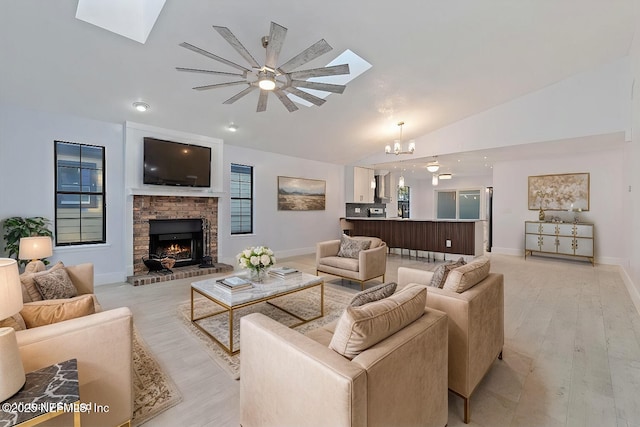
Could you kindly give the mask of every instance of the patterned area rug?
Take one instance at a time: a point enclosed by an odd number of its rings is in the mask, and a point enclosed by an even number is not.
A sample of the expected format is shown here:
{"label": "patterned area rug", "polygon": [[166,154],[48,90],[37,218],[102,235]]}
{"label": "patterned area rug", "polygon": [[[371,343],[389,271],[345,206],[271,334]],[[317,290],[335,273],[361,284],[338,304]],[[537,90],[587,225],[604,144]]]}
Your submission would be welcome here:
{"label": "patterned area rug", "polygon": [[133,358],[134,374],[133,378],[134,394],[134,410],[132,422],[132,426],[139,426],[145,423],[160,413],[182,401],[182,397],[173,381],[164,372],[152,355],[146,344],[139,335],[134,326],[133,341]]}
{"label": "patterned area rug", "polygon": [[[237,380],[240,376],[240,353],[230,356],[215,342],[191,323],[190,318],[190,300],[178,305],[178,315],[187,329],[198,337],[201,342],[206,346],[212,359]],[[338,318],[356,291],[325,283],[324,296],[324,316],[308,323],[294,328],[303,333],[328,323]],[[304,318],[310,318],[319,315],[319,288],[314,288],[299,292],[272,300],[271,302]],[[240,318],[248,314],[257,312],[262,313],[286,325],[292,325],[298,323],[297,319],[265,302],[237,310],[234,315],[234,349],[239,348],[239,330]],[[227,314],[222,314],[199,321],[200,325],[213,334],[218,340],[228,343],[229,330]],[[196,317],[201,315],[217,311],[221,308],[204,297],[195,299],[194,309]]]}

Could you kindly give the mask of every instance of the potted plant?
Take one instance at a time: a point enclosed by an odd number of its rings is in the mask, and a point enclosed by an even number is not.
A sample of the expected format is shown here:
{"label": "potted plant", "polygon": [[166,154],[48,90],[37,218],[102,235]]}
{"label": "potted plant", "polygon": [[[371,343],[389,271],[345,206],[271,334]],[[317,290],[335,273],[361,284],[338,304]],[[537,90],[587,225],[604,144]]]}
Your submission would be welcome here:
{"label": "potted plant", "polygon": [[[11,217],[4,220],[3,226],[4,230],[4,239],[6,243],[4,250],[7,251],[9,257],[17,258],[19,253],[19,242],[22,237],[39,236],[47,236],[52,237],[53,233],[49,228],[50,224],[50,220],[43,217]],[[19,265],[24,267],[30,260],[18,260]],[[50,263],[46,259],[42,259],[45,265]]]}

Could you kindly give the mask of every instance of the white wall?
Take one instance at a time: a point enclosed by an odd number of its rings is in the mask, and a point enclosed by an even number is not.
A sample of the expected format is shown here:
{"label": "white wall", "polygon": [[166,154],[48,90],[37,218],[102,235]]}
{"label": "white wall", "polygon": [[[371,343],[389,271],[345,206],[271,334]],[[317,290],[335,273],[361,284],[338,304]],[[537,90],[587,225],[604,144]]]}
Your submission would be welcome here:
{"label": "white wall", "polygon": [[[15,106],[0,104],[0,172],[2,179],[0,198],[0,220],[13,216],[45,216],[53,221],[55,217],[54,174],[54,140],[105,146],[106,150],[106,160],[107,244],[55,247],[53,256],[49,259],[54,262],[59,260],[71,265],[86,262],[94,262],[97,284],[121,280],[124,275],[123,240],[122,226],[124,218],[123,175],[122,151],[123,143],[123,128],[121,124],[107,123],[73,116],[43,112]],[[1,250],[5,250],[3,240]]]}
{"label": "white wall", "polygon": [[[580,218],[581,222],[591,222],[595,224],[595,250],[596,262],[609,264],[628,265],[629,253],[627,231],[624,225],[627,185],[624,172],[625,149],[621,149],[589,153],[577,153],[573,155],[549,158],[531,158],[524,161],[513,161],[494,164],[493,175],[494,198],[493,221],[494,227],[492,252],[519,255],[524,255],[524,220],[538,220],[538,210],[528,210],[528,176],[565,173],[590,173],[590,211],[581,213]],[[548,211],[547,215],[560,216],[568,220],[573,216],[566,212]]]}
{"label": "white wall", "polygon": [[[0,188],[0,220],[12,216],[43,216],[54,220],[54,139],[106,146],[107,243],[103,245],[85,245],[74,247],[56,247],[50,261],[60,261],[71,265],[86,262],[94,263],[96,284],[112,283],[125,280],[131,263],[131,210],[127,208],[127,199],[135,192],[156,194],[156,189],[139,184],[140,170],[130,164],[141,159],[137,147],[129,146],[130,152],[125,148],[124,124],[110,123],[28,109],[12,105],[0,104],[0,174],[3,184]],[[344,166],[318,162],[225,145],[222,166],[222,186],[203,191],[219,197],[219,261],[234,263],[236,254],[247,246],[263,244],[271,247],[279,258],[300,254],[314,252],[316,242],[340,236],[339,217],[344,214]],[[249,236],[231,236],[229,225],[229,175],[231,162],[254,166],[255,191],[255,214],[254,233]],[[291,212],[277,211],[277,179],[278,175],[326,180],[326,211]],[[189,138],[216,144],[222,140],[188,134]],[[186,135],[170,130],[153,133],[158,137]],[[129,185],[125,185],[125,164],[133,170],[127,173]],[[193,196],[195,192],[184,188],[185,195]]]}
{"label": "white wall", "polygon": [[[229,172],[231,163],[254,166],[254,233],[250,235],[231,235],[229,222],[230,214],[229,197],[221,198],[219,206],[219,261],[235,265],[235,255],[248,246],[265,245],[273,249],[279,258],[315,252],[316,242],[340,237],[339,217],[344,216],[345,203],[344,192],[344,166],[307,160],[229,145],[225,145],[224,154],[224,188],[229,189]],[[326,211],[277,211],[277,180],[277,176],[284,176],[326,180]]]}
{"label": "white wall", "polygon": [[[630,264],[624,271],[625,282],[637,309],[640,313],[640,224],[638,220],[640,212],[640,170],[638,166],[640,162],[640,31],[636,30],[630,50],[630,68],[633,81],[630,86],[630,91],[632,95],[630,102],[631,106],[631,141],[626,151],[627,184],[630,186],[627,201],[625,206],[626,220],[622,226],[629,232],[627,238],[630,248],[629,254]],[[635,15],[636,29],[640,28],[640,4],[635,2]]]}

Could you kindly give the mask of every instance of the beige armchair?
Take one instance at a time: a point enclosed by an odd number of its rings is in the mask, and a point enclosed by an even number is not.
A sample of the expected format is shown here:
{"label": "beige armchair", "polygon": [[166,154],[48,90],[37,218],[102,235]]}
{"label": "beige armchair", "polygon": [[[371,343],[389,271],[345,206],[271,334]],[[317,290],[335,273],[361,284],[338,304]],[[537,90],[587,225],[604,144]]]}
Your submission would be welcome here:
{"label": "beige armchair", "polygon": [[[125,307],[104,311],[97,304],[96,313],[51,324],[15,331],[24,368],[28,372],[73,358],[77,359],[79,376],[81,402],[108,407],[108,412],[89,412],[81,414],[82,427],[99,426],[116,426],[129,425],[133,412],[132,312]],[[81,264],[76,266],[64,266],[79,295],[93,294],[93,264]],[[68,413],[51,420],[49,425],[73,425],[72,414]],[[25,307],[39,305],[48,301],[25,301]],[[25,288],[22,298],[32,300]]]}
{"label": "beige armchair", "polygon": [[[464,292],[460,293],[428,286],[427,307],[445,312],[449,317],[448,386],[450,390],[464,399],[464,422],[468,423],[470,419],[470,397],[497,357],[502,360],[502,351],[504,344],[504,278],[502,274],[489,273],[489,275],[474,286]],[[426,271],[403,267],[398,269],[398,285],[403,286],[411,283],[430,284],[433,273]]]}
{"label": "beige armchair", "polygon": [[356,236],[350,238],[358,240],[371,240],[371,245],[369,249],[360,251],[357,258],[353,258],[338,256],[341,240],[332,240],[318,243],[316,254],[316,275],[321,272],[341,277],[361,283],[361,289],[364,289],[365,282],[381,276],[384,283],[386,268],[386,264],[387,244],[380,239],[375,237]]}
{"label": "beige armchair", "polygon": [[269,427],[344,426],[371,427],[406,426],[441,427],[447,424],[448,410],[446,369],[447,361],[447,318],[444,313],[426,308],[422,316],[399,331],[362,352],[351,360],[329,348],[335,323],[303,335],[261,314],[251,314],[241,319],[241,359],[242,369],[240,385],[241,426],[246,427]]}

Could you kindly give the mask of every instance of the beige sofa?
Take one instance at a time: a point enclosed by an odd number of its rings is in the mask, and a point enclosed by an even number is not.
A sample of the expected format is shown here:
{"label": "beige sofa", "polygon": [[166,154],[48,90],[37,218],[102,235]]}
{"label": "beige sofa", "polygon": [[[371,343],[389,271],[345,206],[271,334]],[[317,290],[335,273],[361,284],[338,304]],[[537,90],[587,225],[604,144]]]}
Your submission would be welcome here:
{"label": "beige sofa", "polygon": [[385,242],[378,238],[374,237],[357,236],[350,239],[363,240],[371,240],[371,245],[369,249],[360,251],[357,258],[342,257],[338,256],[340,249],[341,240],[333,240],[321,242],[317,244],[316,257],[316,276],[320,272],[326,273],[359,282],[363,290],[365,282],[381,276],[383,283],[386,271],[386,261],[387,247]]}
{"label": "beige sofa", "polygon": [[[127,425],[130,421],[133,413],[132,362],[132,313],[128,308],[123,307],[47,325],[17,331],[16,335],[24,367],[27,373],[74,357],[78,362],[81,402],[108,406],[109,411],[102,413],[93,412],[81,414],[82,427]],[[93,264],[83,264],[75,266],[67,266],[65,269],[79,294],[93,294]],[[72,426],[71,414],[66,414],[50,421],[51,425]],[[40,304],[38,302],[26,302],[24,306]]]}
{"label": "beige sofa", "polygon": [[447,318],[445,314],[425,307],[422,316],[387,338],[368,348],[350,360],[329,347],[336,322],[303,335],[261,314],[251,314],[241,319],[241,361],[242,369],[240,383],[241,427],[367,426],[371,427],[406,426],[442,427],[446,425],[448,416],[447,376]]}
{"label": "beige sofa", "polygon": [[[448,385],[449,389],[464,399],[464,422],[468,423],[470,419],[470,397],[497,358],[502,358],[502,351],[504,344],[504,278],[502,274],[490,273],[484,279],[469,289],[460,293],[428,286],[427,299],[427,307],[446,312],[449,318]],[[403,286],[414,283],[429,284],[434,273],[401,266],[398,270],[398,285]]]}

